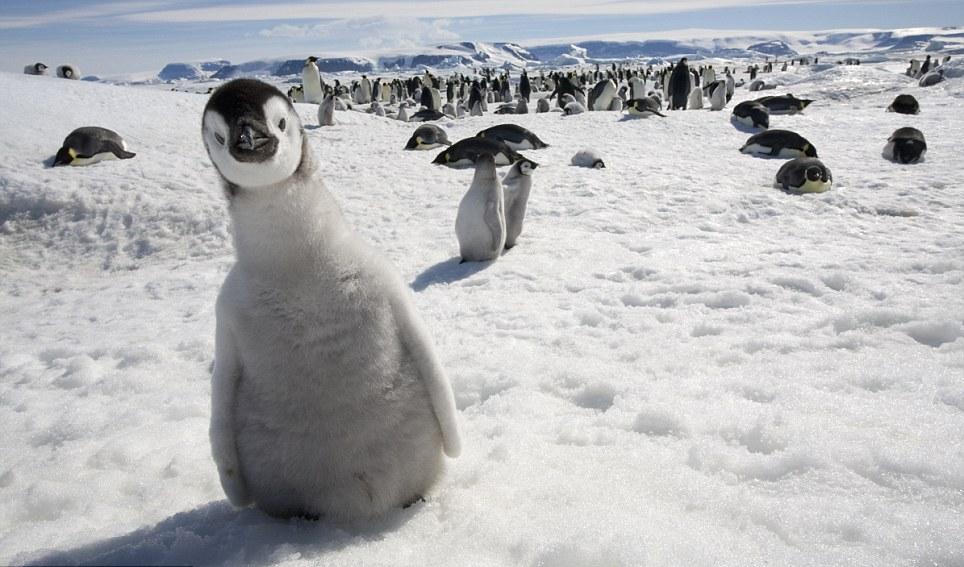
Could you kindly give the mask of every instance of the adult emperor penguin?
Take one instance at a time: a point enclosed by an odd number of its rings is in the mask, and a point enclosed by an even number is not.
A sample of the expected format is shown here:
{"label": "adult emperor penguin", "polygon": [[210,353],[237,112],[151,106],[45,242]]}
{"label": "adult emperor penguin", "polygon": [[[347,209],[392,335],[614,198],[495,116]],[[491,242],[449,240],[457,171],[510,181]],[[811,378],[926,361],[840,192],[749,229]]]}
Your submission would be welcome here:
{"label": "adult emperor penguin", "polygon": [[518,91],[520,95],[526,102],[530,102],[531,89],[531,85],[527,74],[525,70],[523,70],[521,75],[520,80]]}
{"label": "adult emperor penguin", "polygon": [[201,133],[206,149],[226,189],[237,262],[228,273],[217,300],[210,436],[213,455],[226,496],[238,507],[253,503],[272,517],[323,516],[338,521],[372,518],[416,501],[427,492],[442,474],[445,454],[453,458],[461,452],[453,394],[427,331],[415,311],[408,288],[387,260],[350,230],[335,200],[325,188],[297,112],[276,88],[260,81],[237,78],[213,92],[204,110]]}
{"label": "adult emperor penguin", "polygon": [[358,96],[358,104],[369,104],[372,100],[372,84],[366,75],[362,75],[359,85]]}
{"label": "adult emperor penguin", "polygon": [[590,92],[589,99],[589,110],[598,111],[606,111],[610,108],[612,99],[617,96],[617,91],[615,83],[610,78],[597,83]]}
{"label": "adult emperor penguin", "polygon": [[760,157],[770,157],[784,159],[790,159],[798,157],[818,157],[816,149],[808,140],[796,133],[787,130],[771,129],[751,136],[739,151],[743,153]]}
{"label": "adult emperor penguin", "polygon": [[126,144],[120,135],[109,129],[98,127],[81,127],[73,131],[66,137],[53,162],[53,166],[69,165],[76,166],[90,165],[104,160],[133,158],[136,154],[127,151]]}
{"label": "adult emperor penguin", "polygon": [[644,79],[638,76],[634,76],[629,79],[629,100],[643,98],[646,94],[645,86],[646,84]]}
{"label": "adult emperor penguin", "polygon": [[669,110],[685,110],[688,102],[691,86],[690,72],[687,64],[687,60],[684,56],[674,67],[670,76],[669,87],[670,94],[669,99],[670,103]]}
{"label": "adult emperor penguin", "polygon": [[454,168],[466,168],[476,165],[480,157],[487,155],[493,157],[495,164],[499,166],[508,165],[522,159],[527,159],[501,141],[487,138],[472,137],[460,140],[436,156],[432,164],[443,165]]}
{"label": "adult emperor penguin", "polygon": [[24,73],[30,75],[46,75],[47,73],[48,66],[40,62],[38,62],[31,65],[27,65],[24,69]]}
{"label": "adult emperor penguin", "polygon": [[660,111],[660,102],[654,97],[648,96],[638,99],[633,99],[627,102],[626,107],[628,114],[645,118],[655,116],[666,117]]}
{"label": "adult emperor penguin", "polygon": [[726,80],[717,80],[710,84],[709,89],[710,87],[710,106],[711,110],[716,111],[722,110],[725,106],[727,102],[726,95]]}
{"label": "adult emperor penguin", "polygon": [[56,72],[57,77],[75,80],[79,80],[81,77],[79,70],[73,66],[69,65],[62,65],[57,67]]}
{"label": "adult emperor penguin", "polygon": [[404,149],[407,150],[430,150],[444,145],[448,146],[451,145],[446,132],[441,128],[432,124],[423,124],[417,128],[408,141]]}
{"label": "adult emperor penguin", "polygon": [[889,138],[883,150],[883,156],[887,159],[903,164],[918,163],[923,158],[927,148],[923,133],[918,129],[911,127],[898,128]]}
{"label": "adult emperor penguin", "polygon": [[908,94],[902,94],[897,96],[887,109],[888,112],[895,112],[895,113],[912,115],[919,114],[920,110],[919,104],[916,98]]}
{"label": "adult emperor penguin", "polygon": [[832,172],[819,159],[806,157],[799,157],[785,163],[779,170],[776,176],[775,185],[785,191],[793,193],[818,193],[830,190],[832,186]]}
{"label": "adult emperor penguin", "polygon": [[316,63],[317,57],[313,56],[309,56],[305,61],[302,72],[302,79],[304,95],[304,101],[308,103],[321,104],[324,98],[324,93],[322,89],[320,73]]}
{"label": "adult emperor penguin", "polygon": [[944,69],[939,69],[936,71],[932,71],[922,76],[919,82],[919,87],[928,87],[936,85],[945,80],[945,73]]}
{"label": "adult emperor penguin", "polygon": [[324,98],[319,106],[318,114],[319,126],[333,126],[334,124],[335,97],[332,93],[328,93]]}
{"label": "adult emperor penguin", "polygon": [[766,107],[771,115],[789,115],[796,114],[803,111],[814,101],[809,99],[799,99],[790,94],[778,95],[760,97],[754,101]]}
{"label": "adult emperor penguin", "polygon": [[755,101],[743,101],[734,107],[731,118],[733,122],[752,128],[760,128],[764,129],[769,128],[769,112],[767,108]]}
{"label": "adult emperor penguin", "polygon": [[506,241],[506,228],[505,207],[503,189],[496,172],[496,165],[492,155],[481,155],[476,163],[475,172],[471,185],[459,204],[455,226],[463,262],[495,260],[501,254]]}
{"label": "adult emperor penguin", "polygon": [[505,249],[514,247],[518,238],[522,231],[529,195],[531,191],[533,170],[538,166],[532,162],[527,160],[520,160],[513,164],[502,180],[505,205],[506,235]]}
{"label": "adult emperor penguin", "polygon": [[515,150],[541,149],[549,146],[537,136],[537,135],[525,128],[515,124],[507,123],[494,126],[481,131],[476,134],[477,137],[497,140],[503,142],[510,148]]}

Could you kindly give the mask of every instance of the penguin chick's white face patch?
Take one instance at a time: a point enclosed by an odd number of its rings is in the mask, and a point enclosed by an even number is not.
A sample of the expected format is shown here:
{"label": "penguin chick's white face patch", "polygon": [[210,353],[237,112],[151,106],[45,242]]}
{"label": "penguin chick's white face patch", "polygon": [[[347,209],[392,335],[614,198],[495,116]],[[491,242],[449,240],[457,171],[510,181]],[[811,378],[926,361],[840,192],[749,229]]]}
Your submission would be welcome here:
{"label": "penguin chick's white face patch", "polygon": [[275,152],[262,161],[241,161],[231,152],[231,145],[238,145],[239,127],[231,128],[222,115],[213,109],[206,112],[203,119],[203,139],[212,161],[222,176],[229,182],[244,188],[263,187],[284,181],[296,171],[302,159],[302,125],[298,116],[291,108],[285,99],[276,96],[268,99],[262,107],[262,116],[252,117],[263,121],[264,134],[274,137],[277,142]]}

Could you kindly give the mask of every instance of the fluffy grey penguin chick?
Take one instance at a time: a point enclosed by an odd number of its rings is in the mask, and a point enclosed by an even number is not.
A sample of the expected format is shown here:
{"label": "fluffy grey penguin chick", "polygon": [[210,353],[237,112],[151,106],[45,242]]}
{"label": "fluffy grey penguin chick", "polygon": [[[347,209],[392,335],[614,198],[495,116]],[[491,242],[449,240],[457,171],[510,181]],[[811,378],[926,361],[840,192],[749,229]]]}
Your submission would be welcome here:
{"label": "fluffy grey penguin chick", "polygon": [[459,205],[456,221],[456,232],[459,242],[462,261],[486,261],[498,258],[505,245],[506,233],[505,207],[503,189],[497,174],[494,158],[490,155],[484,154],[478,157],[473,179],[469,189],[463,197]]}
{"label": "fluffy grey penguin chick", "polygon": [[319,126],[334,126],[335,97],[331,92],[324,97],[324,98],[319,107],[318,114]]}
{"label": "fluffy grey penguin chick", "polygon": [[584,149],[577,152],[571,159],[571,164],[575,166],[599,169],[605,168],[605,163],[598,154],[598,153],[590,149]]}
{"label": "fluffy grey penguin chick", "polygon": [[522,231],[529,196],[532,184],[532,174],[537,165],[533,162],[523,159],[515,162],[511,167],[502,180],[505,205],[506,231],[505,249],[514,247],[518,238]]}
{"label": "fluffy grey penguin chick", "polygon": [[415,311],[408,287],[382,255],[350,230],[339,207],[322,182],[299,117],[288,100],[276,88],[256,80],[238,79],[225,84],[212,94],[203,113],[202,135],[208,154],[225,186],[237,260],[224,281],[216,303],[215,362],[212,383],[211,446],[223,489],[232,503],[241,507],[252,503],[274,517],[323,516],[340,522],[372,518],[417,500],[436,483],[443,471],[444,454],[454,458],[461,452],[453,394],[426,330]]}

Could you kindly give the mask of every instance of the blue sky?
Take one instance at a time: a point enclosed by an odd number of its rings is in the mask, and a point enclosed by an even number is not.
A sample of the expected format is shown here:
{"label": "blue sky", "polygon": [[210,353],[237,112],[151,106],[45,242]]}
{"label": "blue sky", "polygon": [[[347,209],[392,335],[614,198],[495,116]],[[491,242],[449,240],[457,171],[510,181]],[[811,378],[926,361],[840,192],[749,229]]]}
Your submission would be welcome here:
{"label": "blue sky", "polygon": [[874,28],[934,27],[964,25],[964,0],[579,0],[533,0],[510,2],[479,0],[420,1],[362,0],[256,2],[247,0],[138,0],[109,2],[76,0],[0,0],[0,70],[19,72],[26,64],[41,60],[51,66],[66,63],[77,64],[83,73],[104,75],[160,69],[166,62],[224,58],[236,62],[263,58],[411,47],[453,41],[511,41],[534,44],[560,38],[639,33],[638,39],[646,39],[646,33],[696,28],[731,30],[781,31]]}

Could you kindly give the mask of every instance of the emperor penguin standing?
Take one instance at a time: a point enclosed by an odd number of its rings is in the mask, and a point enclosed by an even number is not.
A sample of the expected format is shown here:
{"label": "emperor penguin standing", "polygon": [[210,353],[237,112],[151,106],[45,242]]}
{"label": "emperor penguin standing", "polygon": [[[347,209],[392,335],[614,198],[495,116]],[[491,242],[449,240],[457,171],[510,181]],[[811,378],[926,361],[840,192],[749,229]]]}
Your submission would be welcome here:
{"label": "emperor penguin standing", "polygon": [[324,94],[321,85],[320,73],[316,64],[317,58],[313,56],[306,58],[302,73],[304,101],[308,103],[321,104],[324,98]]}
{"label": "emperor penguin standing", "polygon": [[502,181],[505,205],[506,236],[504,248],[508,249],[514,247],[518,238],[522,231],[528,200],[532,184],[532,175],[537,164],[526,159],[522,159],[515,162],[503,178]]}
{"label": "emperor penguin standing", "polygon": [[359,86],[358,104],[369,104],[372,100],[372,82],[363,74]]}
{"label": "emperor penguin standing", "polygon": [[460,202],[455,226],[463,262],[474,261],[486,261],[498,258],[506,243],[506,221],[503,189],[496,172],[495,160],[491,155],[483,154],[477,159],[474,176],[470,187]]}
{"label": "emperor penguin standing", "polygon": [[454,397],[428,332],[415,311],[408,287],[384,257],[350,230],[337,203],[324,186],[297,111],[277,88],[257,80],[237,79],[218,88],[207,101],[202,120],[202,139],[224,187],[233,228],[236,262],[226,277],[216,302],[216,325],[210,436],[213,455],[227,499],[237,506],[255,505],[273,517],[316,516],[347,522],[377,517],[418,500],[440,479],[446,455],[454,457],[461,453]]}

